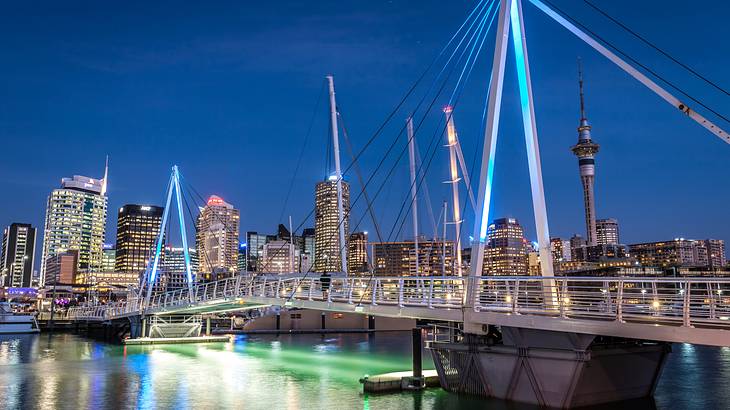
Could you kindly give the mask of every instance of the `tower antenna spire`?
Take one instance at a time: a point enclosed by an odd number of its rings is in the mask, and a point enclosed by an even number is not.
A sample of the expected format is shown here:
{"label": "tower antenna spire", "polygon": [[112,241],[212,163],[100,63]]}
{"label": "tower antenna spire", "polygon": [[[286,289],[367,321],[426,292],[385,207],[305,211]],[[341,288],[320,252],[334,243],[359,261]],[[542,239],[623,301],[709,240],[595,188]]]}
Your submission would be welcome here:
{"label": "tower antenna spire", "polygon": [[582,61],[579,56],[577,60],[578,70],[579,89],[580,101],[580,106],[581,122],[587,121],[585,110],[584,95],[583,76]]}

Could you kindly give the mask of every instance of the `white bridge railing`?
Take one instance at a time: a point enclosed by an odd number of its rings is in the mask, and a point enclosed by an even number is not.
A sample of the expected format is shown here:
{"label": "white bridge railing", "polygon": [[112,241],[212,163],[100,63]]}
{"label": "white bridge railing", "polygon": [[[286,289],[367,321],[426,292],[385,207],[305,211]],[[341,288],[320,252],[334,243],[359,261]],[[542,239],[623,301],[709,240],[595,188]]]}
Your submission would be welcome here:
{"label": "white bridge railing", "polygon": [[[335,310],[332,304],[375,305],[431,309],[472,309],[477,312],[486,312],[587,319],[661,323],[674,325],[714,327],[730,329],[730,279],[698,278],[664,278],[524,277],[493,276],[470,279],[463,277],[332,277],[323,283],[319,276],[308,275],[299,277],[258,277],[251,279],[240,276],[194,286],[192,292],[185,289],[153,295],[147,307],[140,298],[104,305],[77,307],[69,310],[69,317],[85,320],[106,320],[132,315],[171,312],[239,299],[244,302],[283,305],[292,300],[325,302]],[[472,300],[466,300],[466,288],[473,285]],[[424,318],[434,317],[428,311],[424,310]]]}

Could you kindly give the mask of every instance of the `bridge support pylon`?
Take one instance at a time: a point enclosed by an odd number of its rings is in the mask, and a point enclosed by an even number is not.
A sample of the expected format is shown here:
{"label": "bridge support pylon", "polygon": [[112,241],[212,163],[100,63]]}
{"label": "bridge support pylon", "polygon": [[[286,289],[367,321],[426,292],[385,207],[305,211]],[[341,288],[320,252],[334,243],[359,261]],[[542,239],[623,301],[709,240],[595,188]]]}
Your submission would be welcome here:
{"label": "bridge support pylon", "polygon": [[429,343],[428,347],[432,355],[442,387],[449,391],[514,401],[554,408],[570,408],[649,397],[653,394],[666,358],[670,350],[670,344],[615,338],[606,338],[590,335],[519,328],[501,327],[502,341],[495,343],[481,335],[467,334],[459,341]]}

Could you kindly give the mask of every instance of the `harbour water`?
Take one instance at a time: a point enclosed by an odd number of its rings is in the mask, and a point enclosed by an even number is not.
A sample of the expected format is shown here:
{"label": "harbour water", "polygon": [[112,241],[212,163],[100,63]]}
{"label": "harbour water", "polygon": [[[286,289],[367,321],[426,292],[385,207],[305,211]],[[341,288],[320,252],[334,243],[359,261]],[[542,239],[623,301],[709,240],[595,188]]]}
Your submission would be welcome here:
{"label": "harbour water", "polygon": [[[202,409],[227,408],[271,410],[284,409],[520,409],[528,407],[498,401],[459,396],[437,389],[430,389],[423,392],[380,395],[364,395],[358,379],[365,375],[410,369],[410,333],[308,335],[239,335],[231,344],[146,346],[123,346],[105,343],[69,334],[13,335],[0,336],[0,409],[133,409]],[[730,348],[713,348],[679,344],[674,346],[653,400],[624,404],[623,408],[652,409],[730,409]],[[424,368],[433,368],[431,363],[425,363]]]}

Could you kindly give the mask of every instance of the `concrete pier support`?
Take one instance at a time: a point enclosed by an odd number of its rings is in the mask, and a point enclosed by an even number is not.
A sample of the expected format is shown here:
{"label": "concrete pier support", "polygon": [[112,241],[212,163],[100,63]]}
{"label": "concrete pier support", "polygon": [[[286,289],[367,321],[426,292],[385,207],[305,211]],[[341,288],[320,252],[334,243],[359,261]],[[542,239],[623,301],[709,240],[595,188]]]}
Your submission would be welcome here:
{"label": "concrete pier support", "polygon": [[468,334],[459,342],[429,344],[442,387],[449,391],[528,403],[544,407],[561,408],[571,408],[652,396],[667,355],[671,350],[669,344],[615,338],[609,339],[582,334],[502,327],[502,343],[488,344],[486,337]]}

